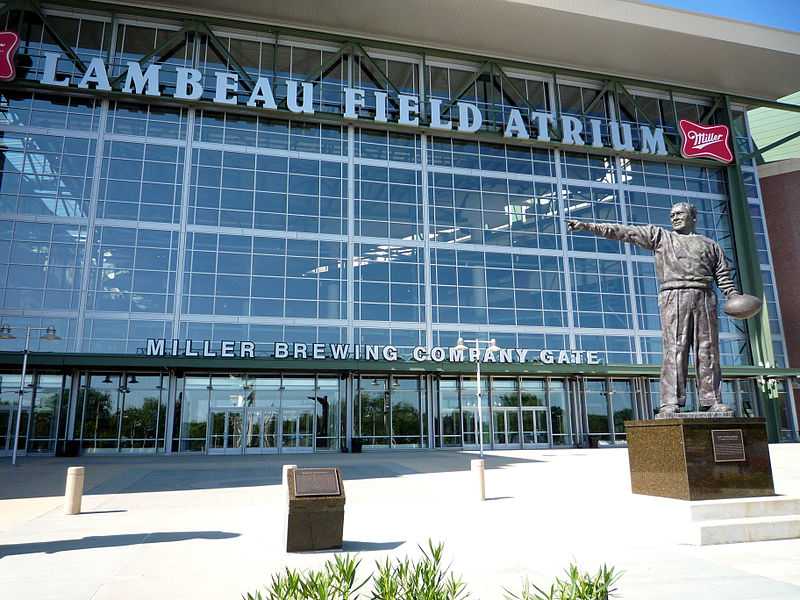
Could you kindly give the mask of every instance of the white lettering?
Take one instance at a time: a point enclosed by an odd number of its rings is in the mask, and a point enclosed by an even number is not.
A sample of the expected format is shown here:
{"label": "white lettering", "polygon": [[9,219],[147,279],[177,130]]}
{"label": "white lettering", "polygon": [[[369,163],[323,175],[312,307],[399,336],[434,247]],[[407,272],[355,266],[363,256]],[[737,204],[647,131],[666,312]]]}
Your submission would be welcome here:
{"label": "white lettering", "polygon": [[146,355],[151,356],[163,356],[165,347],[165,340],[161,339],[159,340],[151,339],[147,339]]}
{"label": "white lettering", "polygon": [[558,364],[569,364],[570,362],[569,353],[565,350],[561,350],[559,351],[558,360]]}
{"label": "white lettering", "polygon": [[206,357],[214,357],[216,356],[216,352],[212,351],[210,348],[211,341],[209,340],[204,340],[203,343],[203,356]]}
{"label": "white lettering", "polygon": [[587,351],[587,363],[590,364],[599,364],[600,362],[597,351]]}
{"label": "white lettering", "polygon": [[487,348],[484,354],[483,358],[483,362],[496,362],[496,357],[495,357],[493,352],[492,352]]}
{"label": "white lettering", "polygon": [[583,351],[581,350],[572,350],[572,362],[576,364],[583,362]]}
{"label": "white lettering", "polygon": [[612,120],[609,124],[609,128],[611,135],[612,147],[617,151],[626,150],[632,151],[634,150],[632,138],[631,126],[627,123],[623,123],[621,127],[622,131],[622,135],[620,132],[620,127],[618,123]]}
{"label": "white lettering", "polygon": [[366,345],[365,348],[365,360],[379,360],[380,350],[378,345]]}
{"label": "white lettering", "polygon": [[230,358],[235,357],[234,348],[236,344],[232,341],[221,341],[221,347],[220,356],[224,358]]}
{"label": "white lettering", "polygon": [[303,359],[308,359],[307,352],[307,345],[304,343],[294,343],[293,346],[293,358],[296,359],[302,358]]}
{"label": "white lettering", "polygon": [[345,111],[343,115],[345,119],[358,119],[359,115],[356,109],[365,105],[364,92],[362,89],[357,89],[346,87],[344,91],[345,93]]}
{"label": "white lettering", "polygon": [[238,74],[234,73],[224,73],[218,72],[216,75],[216,92],[212,102],[223,104],[237,104],[238,98],[237,94],[238,88]]}
{"label": "white lettering", "polygon": [[322,343],[314,343],[312,346],[312,350],[313,358],[318,360],[325,358],[325,345]]}
{"label": "white lettering", "polygon": [[426,351],[425,347],[421,346],[415,346],[412,351],[412,356],[415,361],[420,362],[424,361],[426,358]]}
{"label": "white lettering", "polygon": [[255,343],[251,341],[241,341],[240,344],[240,354],[239,352],[241,358],[255,358]]}
{"label": "white lettering", "polygon": [[442,121],[441,107],[442,103],[442,99],[431,99],[431,128],[445,130],[452,130],[452,121]]}
{"label": "white lettering", "polygon": [[203,89],[200,83],[202,75],[200,71],[196,69],[177,67],[176,90],[174,96],[177,99],[198,100],[202,95]]}
{"label": "white lettering", "polygon": [[287,85],[287,99],[286,97],[287,106],[291,112],[296,113],[314,114],[313,98],[313,85],[310,83],[302,83],[302,104],[298,104],[298,81],[290,80]]}
{"label": "white lettering", "polygon": [[396,347],[390,345],[383,348],[383,356],[384,360],[389,361],[396,361],[398,357],[398,353]]}
{"label": "white lettering", "polygon": [[481,128],[482,122],[482,115],[478,107],[471,103],[463,102],[457,102],[459,113],[459,118],[458,131],[463,132],[474,132]]}
{"label": "white lettering", "polygon": [[539,141],[550,141],[549,126],[551,123],[555,123],[555,118],[546,113],[536,112],[532,114],[536,121],[536,125],[538,134],[537,139]]}
{"label": "white lettering", "polygon": [[274,357],[282,359],[284,358],[288,358],[289,354],[289,344],[284,342],[276,342],[275,344]]}
{"label": "white lettering", "polygon": [[376,106],[375,122],[388,123],[387,110],[387,93],[380,91],[374,91]]}
{"label": "white lettering", "polygon": [[562,118],[562,132],[563,130],[562,142],[566,144],[573,144],[583,146],[584,142],[580,135],[583,129],[583,125],[578,118],[571,116],[564,115]]}
{"label": "white lettering", "polygon": [[526,358],[526,356],[529,350],[527,349],[515,349],[518,356],[519,363],[520,362],[525,362]]}
{"label": "white lettering", "polygon": [[184,350],[183,354],[188,357],[195,357],[199,356],[199,352],[192,351],[192,339],[186,339],[185,341]]}
{"label": "white lettering", "polygon": [[172,350],[171,354],[174,356],[177,356],[179,351],[179,344],[180,340],[178,339],[173,339],[172,342]]}
{"label": "white lettering", "polygon": [[45,54],[45,66],[42,78],[42,84],[66,87],[70,85],[70,78],[65,76],[63,79],[56,79],[57,73],[57,66],[60,55],[56,53],[49,52]]}
{"label": "white lettering", "polygon": [[529,139],[529,134],[521,113],[519,109],[513,108],[508,119],[508,123],[504,132],[504,137],[517,137],[521,139]]}
{"label": "white lettering", "polygon": [[[152,96],[160,96],[159,73],[162,65],[152,64],[147,68],[146,73],[142,74],[141,65],[137,62],[129,61],[125,84],[121,91],[128,93],[134,93]],[[133,89],[130,85],[133,84]]]}
{"label": "white lettering", "polygon": [[246,104],[251,107],[256,107],[260,102],[266,108],[275,110],[277,107],[269,80],[268,78],[263,77],[259,77],[250,96]]}
{"label": "white lettering", "polygon": [[472,362],[476,362],[479,360],[480,352],[478,348],[469,348],[468,351],[469,361]]}
{"label": "white lettering", "polygon": [[663,135],[663,129],[659,128],[653,131],[648,127],[640,126],[641,138],[641,152],[652,153],[662,155],[667,155],[666,147]]}
{"label": "white lettering", "polygon": [[513,362],[513,349],[500,349],[500,362],[503,363],[509,362]]}
{"label": "white lettering", "polygon": [[418,97],[409,95],[402,94],[399,96],[400,104],[400,112],[398,122],[399,124],[410,125],[419,125],[419,101]]}
{"label": "white lettering", "polygon": [[597,119],[590,119],[590,123],[592,135],[592,146],[598,148],[603,147],[602,135],[601,130],[601,121]]}
{"label": "white lettering", "polygon": [[544,349],[540,352],[539,357],[540,361],[545,364],[554,364],[554,356],[552,351]]}
{"label": "white lettering", "polygon": [[330,344],[329,347],[331,351],[331,354],[334,359],[346,359],[349,352],[349,345],[339,344]]}
{"label": "white lettering", "polygon": [[446,352],[444,348],[440,347],[433,347],[430,352],[430,358],[435,362],[443,362],[446,358]]}
{"label": "white lettering", "polygon": [[105,65],[103,63],[101,58],[95,56],[91,61],[85,73],[78,84],[78,88],[88,89],[90,83],[94,83],[97,90],[106,91],[111,91],[111,87],[108,78]]}
{"label": "white lettering", "polygon": [[449,362],[464,362],[464,354],[463,350],[456,350],[453,348],[449,348]]}

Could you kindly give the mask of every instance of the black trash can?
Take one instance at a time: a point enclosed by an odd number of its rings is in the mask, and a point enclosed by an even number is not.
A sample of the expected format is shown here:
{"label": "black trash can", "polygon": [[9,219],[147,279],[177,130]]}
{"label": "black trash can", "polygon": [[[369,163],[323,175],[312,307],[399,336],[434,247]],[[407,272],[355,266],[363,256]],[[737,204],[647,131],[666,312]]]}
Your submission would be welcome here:
{"label": "black trash can", "polygon": [[56,448],[56,456],[61,457],[77,457],[79,454],[80,444],[80,440],[65,440],[58,442]]}
{"label": "black trash can", "polygon": [[361,453],[362,451],[363,441],[361,438],[353,437],[351,441],[352,452],[355,453]]}

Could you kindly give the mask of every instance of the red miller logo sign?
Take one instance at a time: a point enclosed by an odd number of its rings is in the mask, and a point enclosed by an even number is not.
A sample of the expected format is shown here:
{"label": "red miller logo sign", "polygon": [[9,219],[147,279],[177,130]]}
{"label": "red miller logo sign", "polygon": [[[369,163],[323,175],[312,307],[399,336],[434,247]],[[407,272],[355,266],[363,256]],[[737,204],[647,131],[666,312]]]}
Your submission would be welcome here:
{"label": "red miller logo sign", "polygon": [[0,80],[5,81],[9,81],[14,79],[16,75],[13,59],[20,40],[19,35],[11,31],[0,31]]}
{"label": "red miller logo sign", "polygon": [[728,143],[729,135],[729,127],[722,125],[704,126],[682,118],[679,122],[683,142],[681,149],[681,155],[687,158],[702,157],[709,157],[725,163],[733,162],[733,156]]}

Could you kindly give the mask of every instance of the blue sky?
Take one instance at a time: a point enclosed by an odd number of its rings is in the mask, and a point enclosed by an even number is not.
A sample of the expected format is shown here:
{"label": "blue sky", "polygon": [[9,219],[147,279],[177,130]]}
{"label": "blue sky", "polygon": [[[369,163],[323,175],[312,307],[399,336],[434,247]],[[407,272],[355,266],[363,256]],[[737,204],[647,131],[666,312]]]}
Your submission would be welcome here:
{"label": "blue sky", "polygon": [[800,32],[800,0],[665,0],[661,1],[653,0],[644,0],[652,3],[719,16]]}

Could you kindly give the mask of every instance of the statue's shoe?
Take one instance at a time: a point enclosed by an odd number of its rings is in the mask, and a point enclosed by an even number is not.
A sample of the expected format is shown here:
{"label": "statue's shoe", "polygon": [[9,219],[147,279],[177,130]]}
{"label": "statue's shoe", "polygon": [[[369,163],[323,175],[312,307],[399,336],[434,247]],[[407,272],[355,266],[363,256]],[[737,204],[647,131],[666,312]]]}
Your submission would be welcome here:
{"label": "statue's shoe", "polygon": [[717,402],[708,408],[707,412],[712,413],[733,412],[733,408],[720,402]]}
{"label": "statue's shoe", "polygon": [[666,416],[672,415],[680,412],[681,407],[675,404],[668,404],[666,405],[662,405],[659,410],[659,415]]}

